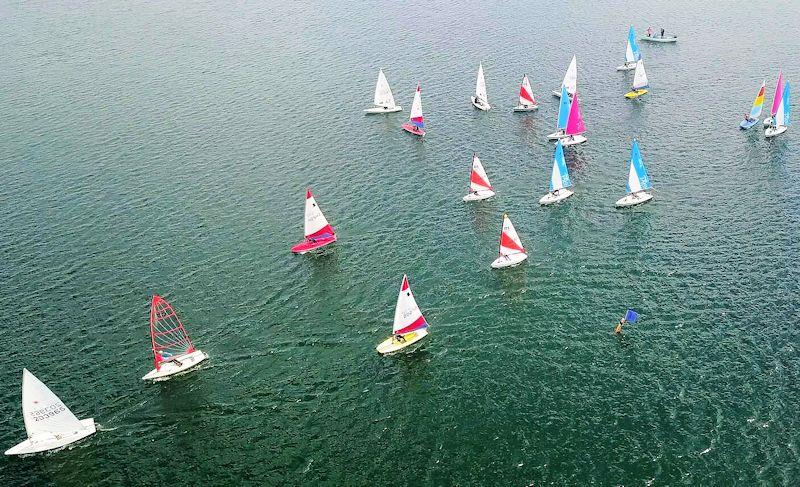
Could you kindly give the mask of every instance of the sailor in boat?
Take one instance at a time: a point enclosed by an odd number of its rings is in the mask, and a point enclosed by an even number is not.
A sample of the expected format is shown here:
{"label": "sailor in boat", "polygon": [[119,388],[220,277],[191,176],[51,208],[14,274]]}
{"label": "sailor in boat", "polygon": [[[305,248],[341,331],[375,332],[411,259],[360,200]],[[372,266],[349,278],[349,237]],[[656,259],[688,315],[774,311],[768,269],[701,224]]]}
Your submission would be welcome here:
{"label": "sailor in boat", "polygon": [[181,362],[175,357],[173,357],[171,353],[165,351],[160,354],[160,362],[162,363],[173,362],[178,366],[182,366],[182,362]]}
{"label": "sailor in boat", "polygon": [[662,28],[660,30],[660,35],[661,33],[660,37],[663,39],[664,38],[665,30],[666,29]]}
{"label": "sailor in boat", "polygon": [[556,189],[552,192],[553,196],[557,196],[559,195],[559,191],[561,190],[558,189]]}
{"label": "sailor in boat", "polygon": [[622,328],[626,321],[624,316],[619,321],[619,322],[615,329],[615,334],[621,334],[622,330]]}
{"label": "sailor in boat", "polygon": [[651,37],[653,32],[652,26],[648,26],[647,30],[646,31],[646,35],[647,37]]}
{"label": "sailor in boat", "polygon": [[749,123],[750,122],[754,121],[755,119],[750,117],[749,113],[745,113],[744,120],[744,121]]}
{"label": "sailor in boat", "polygon": [[401,334],[396,334],[395,333],[394,338],[397,343],[405,343],[405,337]]}

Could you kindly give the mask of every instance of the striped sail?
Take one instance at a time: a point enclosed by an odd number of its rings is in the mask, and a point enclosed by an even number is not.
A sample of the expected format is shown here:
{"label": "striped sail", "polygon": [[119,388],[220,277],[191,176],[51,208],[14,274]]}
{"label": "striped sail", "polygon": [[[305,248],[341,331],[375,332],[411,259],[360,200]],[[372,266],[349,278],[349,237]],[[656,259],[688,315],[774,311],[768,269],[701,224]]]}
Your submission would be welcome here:
{"label": "striped sail", "polygon": [[757,119],[762,113],[765,96],[765,81],[763,81],[761,86],[754,101],[749,115],[751,119]]}
{"label": "striped sail", "polygon": [[480,160],[476,154],[473,154],[472,168],[470,176],[470,189],[475,192],[482,191],[493,190],[483,166]]}
{"label": "striped sail", "polygon": [[407,276],[404,274],[397,302],[395,312],[393,327],[393,333],[398,334],[405,334],[428,326],[428,325],[417,304],[411,291]]}
{"label": "striped sail", "polygon": [[561,189],[572,186],[564,156],[563,147],[560,140],[557,143],[555,151],[550,183],[550,192]]}
{"label": "striped sail", "polygon": [[639,148],[638,143],[634,138],[631,154],[629,174],[627,186],[627,193],[635,193],[641,191],[652,189],[652,183],[646,171]]}
{"label": "striped sail", "polygon": [[414,125],[419,128],[424,128],[424,120],[422,111],[421,98],[421,88],[419,84],[418,85],[414,97],[410,114],[410,122]]}
{"label": "striped sail", "polygon": [[503,219],[503,225],[500,240],[499,255],[504,256],[525,252],[520,239],[513,225],[507,215],[508,214],[504,214]]}
{"label": "striped sail", "polygon": [[519,105],[535,105],[536,103],[534,99],[532,91],[529,80],[526,73],[523,78],[522,83],[520,86],[519,99]]}
{"label": "striped sail", "polygon": [[783,93],[781,98],[781,102],[776,113],[774,126],[788,126],[790,122],[790,86],[787,81],[784,86]]}

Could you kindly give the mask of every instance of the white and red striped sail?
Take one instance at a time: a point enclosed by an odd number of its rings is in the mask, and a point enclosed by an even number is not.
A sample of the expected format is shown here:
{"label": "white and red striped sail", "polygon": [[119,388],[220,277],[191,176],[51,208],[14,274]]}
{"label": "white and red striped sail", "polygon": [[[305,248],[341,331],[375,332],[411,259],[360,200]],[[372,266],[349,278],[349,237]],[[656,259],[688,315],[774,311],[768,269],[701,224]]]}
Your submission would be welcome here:
{"label": "white and red striped sail", "polygon": [[493,189],[483,166],[480,160],[476,154],[473,154],[472,167],[470,177],[470,190],[475,192],[480,191],[492,191]]}
{"label": "white and red striped sail", "polygon": [[323,214],[309,188],[306,194],[305,216],[304,235],[306,239],[330,237],[335,235],[335,232]]}
{"label": "white and red striped sail", "polygon": [[404,334],[427,327],[428,325],[415,300],[410,288],[407,276],[404,275],[397,301],[394,319],[393,330],[393,334]]}
{"label": "white and red striped sail", "polygon": [[171,305],[159,295],[153,295],[150,313],[150,327],[152,346],[156,370],[160,369],[161,363],[175,357],[191,353],[196,351],[182,323]]}
{"label": "white and red striped sail", "polygon": [[523,78],[522,82],[520,86],[519,99],[519,104],[524,106],[529,105],[535,105],[537,104],[534,98],[532,89],[526,73]]}
{"label": "white and red striped sail", "polygon": [[499,255],[502,256],[506,256],[525,252],[521,241],[513,225],[507,215],[508,214],[504,214],[503,225],[500,238]]}

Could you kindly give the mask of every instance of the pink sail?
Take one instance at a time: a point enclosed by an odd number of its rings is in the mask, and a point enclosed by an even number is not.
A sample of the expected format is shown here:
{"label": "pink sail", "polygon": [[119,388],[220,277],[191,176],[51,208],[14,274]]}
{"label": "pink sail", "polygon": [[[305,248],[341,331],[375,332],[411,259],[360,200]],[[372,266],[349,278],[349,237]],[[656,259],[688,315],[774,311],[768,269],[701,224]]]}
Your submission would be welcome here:
{"label": "pink sail", "polygon": [[777,112],[780,105],[783,93],[783,88],[782,69],[779,73],[778,81],[777,82],[776,89],[771,110],[771,116],[774,117]]}
{"label": "pink sail", "polygon": [[585,132],[585,126],[582,118],[577,91],[576,90],[571,105],[566,127],[565,131],[566,135],[576,135]]}

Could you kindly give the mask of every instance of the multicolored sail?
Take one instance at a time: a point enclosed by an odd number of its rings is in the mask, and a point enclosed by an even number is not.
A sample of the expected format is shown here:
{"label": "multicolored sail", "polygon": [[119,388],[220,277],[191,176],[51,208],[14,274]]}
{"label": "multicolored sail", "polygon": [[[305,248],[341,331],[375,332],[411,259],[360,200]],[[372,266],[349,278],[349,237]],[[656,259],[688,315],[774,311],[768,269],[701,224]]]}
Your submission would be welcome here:
{"label": "multicolored sail", "polygon": [[159,370],[162,362],[166,361],[173,357],[193,353],[195,349],[182,323],[174,310],[168,302],[158,295],[153,295],[151,304],[150,319],[150,325],[152,348],[154,356],[155,368]]}
{"label": "multicolored sail", "polygon": [[642,59],[640,58],[637,62],[634,77],[633,86],[633,90],[639,90],[648,87],[649,83]]}
{"label": "multicolored sail", "polygon": [[784,89],[783,84],[782,69],[779,74],[777,83],[770,114],[773,118],[776,114],[780,104]]}
{"label": "multicolored sail", "polygon": [[555,151],[550,183],[550,190],[551,192],[572,186],[565,160],[563,148],[560,139],[557,143]]}
{"label": "multicolored sail", "polygon": [[525,252],[520,239],[513,225],[507,215],[508,214],[503,214],[503,224],[500,238],[499,253],[500,256],[506,256]]}
{"label": "multicolored sail", "polygon": [[571,101],[568,95],[566,88],[562,85],[559,107],[557,125],[557,129],[565,130],[566,128],[570,112]]}
{"label": "multicolored sail", "polygon": [[309,188],[306,194],[304,233],[305,239],[321,239],[335,236],[335,232],[323,214]]}
{"label": "multicolored sail", "polygon": [[750,111],[749,117],[752,119],[757,119],[762,113],[765,96],[765,80],[764,80],[756,96]]}
{"label": "multicolored sail", "polygon": [[424,121],[421,102],[421,88],[419,82],[415,92],[415,93],[410,114],[410,123],[420,129],[424,128]]}
{"label": "multicolored sail", "polygon": [[529,80],[526,73],[523,78],[522,82],[520,86],[519,99],[519,104],[524,106],[531,105],[536,105],[536,102],[534,98]]}
{"label": "multicolored sail", "polygon": [[493,188],[490,183],[488,177],[480,160],[476,154],[473,154],[472,165],[470,176],[470,190],[475,192],[480,191],[493,191]]}
{"label": "multicolored sail", "polygon": [[575,92],[571,104],[568,118],[565,130],[565,135],[575,135],[585,133],[585,126],[580,109],[580,106],[577,92]]}
{"label": "multicolored sail", "polygon": [[776,127],[787,126],[790,124],[790,85],[787,81],[784,86],[780,104],[776,112],[774,120],[774,124]]}
{"label": "multicolored sail", "polygon": [[633,63],[637,61],[641,58],[641,54],[637,45],[635,36],[634,27],[630,25],[629,29],[625,60],[626,58],[626,63]]}
{"label": "multicolored sail", "polygon": [[628,181],[626,189],[628,193],[634,193],[646,190],[652,189],[652,183],[646,171],[641,154],[639,149],[638,142],[634,139],[631,153],[629,175]]}
{"label": "multicolored sail", "polygon": [[404,274],[397,301],[393,326],[393,334],[406,334],[429,326],[421,312],[415,300],[409,285],[408,278]]}

